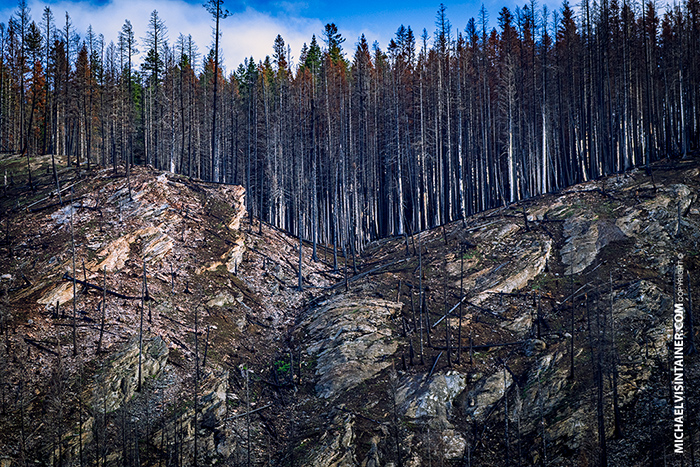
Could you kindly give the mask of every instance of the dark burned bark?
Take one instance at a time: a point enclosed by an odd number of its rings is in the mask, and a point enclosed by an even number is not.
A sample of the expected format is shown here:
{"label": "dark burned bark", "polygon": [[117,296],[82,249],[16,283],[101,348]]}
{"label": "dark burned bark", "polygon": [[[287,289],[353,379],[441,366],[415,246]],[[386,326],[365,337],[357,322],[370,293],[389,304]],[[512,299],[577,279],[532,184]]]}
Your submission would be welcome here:
{"label": "dark burned bark", "polygon": [[[607,442],[605,432],[604,405],[605,405],[604,397],[603,359],[603,350],[604,340],[601,334],[601,330],[600,315],[597,305],[597,286],[595,292],[591,291],[586,296],[586,310],[589,346],[590,354],[594,372],[594,378],[596,390],[596,411],[598,443],[598,460],[600,467],[607,467]],[[590,299],[589,294],[592,294],[596,302],[596,325],[594,330],[592,320]]]}
{"label": "dark burned bark", "polygon": [[198,466],[198,413],[199,409],[198,404],[198,398],[200,374],[199,362],[198,343],[199,308],[197,305],[195,309],[194,337],[195,341],[195,350],[194,355],[195,364],[194,383],[194,395],[193,393],[194,405],[193,423],[194,429],[194,466]]}
{"label": "dark burned bark", "polygon": [[[63,274],[62,279],[69,281],[75,281],[75,283],[83,285],[88,288],[100,291],[104,291],[108,295],[127,300],[143,300],[145,296],[129,296],[101,287],[100,286],[76,279],[72,277],[67,273]],[[153,300],[150,296],[145,300]]]}
{"label": "dark burned bark", "polygon": [[[452,361],[450,339],[449,319],[447,318],[443,321],[445,321],[445,339],[446,343],[447,353],[448,366],[452,367]],[[445,312],[445,317],[448,314],[447,309],[447,266],[446,257],[444,257],[443,262],[443,282],[444,289],[443,300],[443,304]]]}
{"label": "dark burned bark", "polygon": [[146,298],[147,294],[146,283],[146,265],[144,259],[143,266],[143,274],[142,297],[140,311],[139,338],[138,382],[138,386],[137,391],[141,393],[142,385],[142,362],[143,340],[143,318]]}
{"label": "dark burned bark", "polygon": [[[70,223],[71,237],[72,263],[73,276],[72,280],[73,284],[72,288],[73,292],[72,302],[73,304],[73,328],[72,332],[73,350],[73,356],[77,356],[77,339],[76,335],[77,331],[76,329],[77,307],[77,290],[76,285],[77,281],[75,277],[76,275],[76,259],[75,244],[73,222],[73,190],[71,189]],[[67,273],[63,276],[67,275]]]}
{"label": "dark burned bark", "polygon": [[[502,343],[495,343],[475,345],[463,346],[462,347],[463,350],[469,349],[471,353],[475,350],[489,350],[493,348],[502,347],[524,345],[529,341],[525,340],[523,341],[518,341]],[[432,349],[437,350],[447,350],[447,346],[433,346]]]}
{"label": "dark burned bark", "polygon": [[27,338],[29,337],[24,337],[24,342],[37,348],[42,351],[50,354],[55,356],[59,356],[60,355],[56,352],[43,345],[37,341],[33,339]]}
{"label": "dark burned bark", "polygon": [[612,274],[610,274],[610,313],[611,353],[610,357],[611,373],[611,381],[613,401],[614,421],[614,426],[613,439],[620,439],[624,437],[622,425],[622,417],[619,399],[618,383],[619,379],[619,359],[616,344],[616,329],[614,323],[614,296]]}
{"label": "dark burned bark", "polygon": [[102,289],[103,295],[101,307],[101,318],[99,339],[98,340],[96,353],[99,354],[101,351],[104,331],[106,312],[106,297],[107,293],[106,282],[106,267],[103,267],[103,284]]}

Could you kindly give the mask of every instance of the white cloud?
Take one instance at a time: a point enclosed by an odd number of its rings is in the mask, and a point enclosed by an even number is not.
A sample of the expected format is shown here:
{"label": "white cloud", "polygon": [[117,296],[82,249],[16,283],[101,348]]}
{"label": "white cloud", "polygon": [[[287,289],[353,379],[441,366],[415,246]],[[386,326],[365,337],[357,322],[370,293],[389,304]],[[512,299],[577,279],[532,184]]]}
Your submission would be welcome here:
{"label": "white cloud", "polygon": [[[150,13],[155,9],[168,27],[169,44],[173,44],[181,32],[185,37],[190,33],[202,56],[212,48],[214,23],[211,16],[200,3],[192,4],[177,0],[112,0],[101,6],[97,6],[88,1],[59,0],[48,3],[53,13],[57,27],[61,28],[65,23],[65,11],[69,14],[74,27],[81,37],[85,37],[88,26],[92,25],[95,34],[103,34],[106,42],[114,41],[116,45],[118,34],[127,18],[131,21],[137,40],[141,45],[146,34]],[[258,61],[271,54],[275,37],[280,34],[291,47],[293,57],[297,59],[303,43],[309,42],[313,33],[319,36],[323,29],[323,24],[319,19],[306,18],[284,12],[273,14],[257,11],[250,7],[235,13],[220,22],[221,34],[220,47],[223,53],[224,65],[227,72],[231,72],[247,57],[252,56]],[[33,20],[40,24],[46,2],[39,0],[28,0]],[[16,9],[16,5],[4,6],[0,7],[0,21],[6,22]],[[145,48],[142,44],[139,49],[142,53]]]}

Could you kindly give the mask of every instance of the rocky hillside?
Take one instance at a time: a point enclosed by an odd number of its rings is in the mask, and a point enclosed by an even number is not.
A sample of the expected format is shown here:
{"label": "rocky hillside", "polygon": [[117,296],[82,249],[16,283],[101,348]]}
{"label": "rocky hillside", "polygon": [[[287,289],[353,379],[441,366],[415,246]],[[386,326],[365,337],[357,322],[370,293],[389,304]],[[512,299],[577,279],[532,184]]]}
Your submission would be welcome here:
{"label": "rocky hillside", "polygon": [[[599,465],[604,444],[609,466],[657,465],[673,459],[671,373],[674,270],[680,252],[693,295],[698,288],[700,167],[694,160],[656,166],[650,178],[642,170],[591,182],[414,235],[374,241],[360,257],[333,260],[332,245],[320,247],[317,261],[305,242],[302,249],[303,290],[298,290],[299,240],[249,218],[243,188],[211,184],[141,168],[115,173],[108,169],[77,173],[73,167],[59,169],[60,200],[48,158],[37,158],[33,166],[35,190],[29,188],[22,159],[5,156],[1,168],[9,174],[2,198],[2,344],[0,348],[0,465],[212,465],[407,466],[438,465]],[[698,383],[697,355],[685,356],[687,422],[685,451],[688,462],[698,442],[698,395],[689,389]]]}

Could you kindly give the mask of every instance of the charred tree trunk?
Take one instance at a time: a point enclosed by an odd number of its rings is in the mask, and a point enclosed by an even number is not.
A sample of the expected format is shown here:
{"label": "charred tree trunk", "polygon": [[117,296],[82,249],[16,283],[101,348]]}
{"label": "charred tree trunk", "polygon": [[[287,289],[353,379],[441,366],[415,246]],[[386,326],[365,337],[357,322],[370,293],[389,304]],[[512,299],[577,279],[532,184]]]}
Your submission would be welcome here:
{"label": "charred tree trunk", "polygon": [[72,300],[73,306],[72,332],[73,352],[73,356],[77,356],[77,339],[76,335],[77,331],[76,321],[77,317],[77,309],[76,264],[76,259],[75,244],[73,222],[73,190],[71,187],[70,225],[71,233],[72,265],[73,277],[73,287],[72,285],[73,296]]}
{"label": "charred tree trunk", "polygon": [[100,332],[96,352],[97,354],[101,353],[104,330],[106,311],[106,265],[103,269],[103,296],[102,301],[101,312]]}

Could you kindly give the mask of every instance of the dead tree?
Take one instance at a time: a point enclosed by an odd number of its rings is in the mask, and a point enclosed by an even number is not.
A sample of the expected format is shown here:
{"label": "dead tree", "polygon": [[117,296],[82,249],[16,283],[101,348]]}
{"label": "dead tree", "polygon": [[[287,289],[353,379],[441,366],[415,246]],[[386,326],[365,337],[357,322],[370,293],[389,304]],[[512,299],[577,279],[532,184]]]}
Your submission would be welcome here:
{"label": "dead tree", "polygon": [[342,250],[343,254],[344,270],[344,275],[345,291],[347,292],[349,287],[348,282],[348,277],[347,258],[346,247],[344,243],[343,246]]}
{"label": "dead tree", "polygon": [[83,403],[82,399],[83,387],[83,369],[81,364],[78,371],[79,375],[79,389],[77,395],[79,422],[78,438],[79,446],[79,466],[83,467],[83,457],[84,459],[83,450]]}
{"label": "dead tree", "polygon": [[198,463],[198,401],[199,379],[199,369],[198,346],[198,323],[199,307],[195,306],[195,327],[194,331],[195,345],[195,363],[194,386],[194,466],[197,467]]}
{"label": "dead tree", "polygon": [[600,312],[596,313],[596,319],[595,340],[590,309],[590,301],[589,294],[586,292],[586,309],[589,345],[591,357],[591,362],[594,368],[594,376],[596,388],[596,406],[599,452],[598,454],[600,467],[607,467],[607,453],[604,418],[604,393],[602,373],[602,346],[605,340],[601,339]]}
{"label": "dead tree", "polygon": [[[52,170],[54,178],[54,180],[56,184],[57,193],[59,200],[60,207],[64,205],[62,200],[60,183],[56,167],[55,156],[56,155],[52,152],[51,158],[52,164]],[[5,173],[5,186],[6,184],[6,171]]]}
{"label": "dead tree", "polygon": [[462,241],[460,251],[460,291],[459,314],[459,320],[457,344],[458,350],[457,363],[461,363],[462,345],[462,332],[463,310],[464,292],[463,283],[464,267],[465,243]]}
{"label": "dead tree", "polygon": [[505,455],[506,465],[510,465],[510,452],[509,429],[509,410],[508,405],[507,382],[506,365],[504,362],[503,367],[503,378],[504,376],[503,385],[504,413],[505,425]]}
{"label": "dead tree", "polygon": [[251,408],[250,399],[249,380],[249,376],[250,370],[244,367],[245,374],[246,396],[246,403],[247,407],[246,418],[246,433],[247,439],[246,446],[247,464],[246,462],[247,467],[251,467],[251,437],[250,420]]}
{"label": "dead tree", "polygon": [[20,369],[20,379],[18,387],[18,395],[17,399],[20,406],[20,455],[24,462],[25,466],[29,465],[27,457],[26,444],[25,410],[25,389],[26,383],[24,379],[25,369],[23,365]]}
{"label": "dead tree", "polygon": [[152,324],[152,314],[151,301],[147,283],[147,279],[145,263],[145,256],[144,259],[144,273],[143,277],[144,285],[144,298],[148,305],[149,310],[148,311],[148,319],[149,325]]}
{"label": "dead tree", "polygon": [[100,332],[96,352],[98,355],[101,351],[103,338],[105,321],[106,311],[106,265],[103,269],[103,294],[101,310],[101,315]]}
{"label": "dead tree", "polygon": [[541,389],[541,370],[537,376],[537,383],[538,401],[540,421],[541,435],[542,464],[543,467],[547,467],[547,453],[546,432],[546,428],[544,416],[544,402]]}
{"label": "dead tree", "polygon": [[600,312],[599,312],[596,298],[596,310],[598,333],[598,344],[596,371],[597,399],[597,418],[599,445],[599,467],[607,467],[607,445],[605,429],[604,406],[605,408],[604,393],[603,368],[603,349],[605,345],[605,328],[603,325],[603,335],[600,334],[601,325],[600,320]]}
{"label": "dead tree", "polygon": [[619,380],[618,355],[616,347],[616,330],[614,324],[614,296],[612,276],[610,272],[610,322],[611,338],[610,342],[611,346],[610,350],[611,352],[610,358],[611,370],[611,377],[614,415],[614,426],[613,439],[620,439],[624,437],[622,426],[622,419],[619,401],[618,380]]}
{"label": "dead tree", "polygon": [[570,319],[570,352],[569,350],[570,358],[570,369],[569,378],[572,382],[575,377],[575,373],[574,354],[575,350],[574,346],[575,326],[575,306],[573,286],[573,276],[570,276],[570,285],[571,295],[570,304],[571,308]]}
{"label": "dead tree", "polygon": [[396,455],[396,465],[399,467],[403,467],[403,463],[401,453],[401,436],[400,432],[401,426],[397,401],[398,387],[398,377],[394,368],[392,367],[390,375],[389,385],[389,396],[392,402],[393,419],[392,422],[393,426]]}
{"label": "dead tree", "polygon": [[420,328],[419,332],[420,338],[420,362],[422,366],[424,363],[424,354],[423,331],[423,289],[423,285],[422,280],[423,276],[422,271],[422,246],[421,237],[419,233],[418,255],[419,263],[419,318]]}
{"label": "dead tree", "polygon": [[137,391],[141,392],[142,382],[142,361],[143,339],[143,317],[145,305],[146,297],[146,269],[145,260],[144,258],[143,267],[143,273],[142,296],[140,314],[139,341],[138,385]]}
{"label": "dead tree", "polygon": [[447,354],[448,366],[450,367],[452,366],[452,362],[450,346],[450,337],[449,320],[447,304],[447,261],[445,256],[443,259],[444,281],[443,279],[444,285],[443,304],[445,312],[445,326]]}
{"label": "dead tree", "polygon": [[430,322],[429,313],[429,309],[427,305],[427,291],[423,295],[423,307],[425,311],[425,320],[426,330],[427,346],[432,349],[432,346],[430,332],[431,327]]}
{"label": "dead tree", "polygon": [[526,231],[527,232],[531,231],[530,230],[528,219],[527,212],[523,206],[522,213],[522,214]]}
{"label": "dead tree", "polygon": [[73,285],[73,299],[72,297],[73,307],[72,332],[73,352],[73,356],[77,356],[77,339],[76,335],[77,329],[76,323],[77,315],[77,310],[76,269],[76,258],[74,234],[73,217],[73,190],[71,187],[70,221],[71,238]]}
{"label": "dead tree", "polygon": [[[299,292],[303,292],[303,277],[302,273],[303,247],[302,237],[301,216],[301,210],[299,213],[299,230],[298,239],[299,243],[298,272],[298,286],[297,288]],[[346,275],[345,273],[346,281],[346,291],[347,289],[347,258],[345,258],[346,266]]]}
{"label": "dead tree", "polygon": [[205,344],[203,360],[202,365],[202,367],[203,371],[206,367],[207,357],[208,352],[209,340],[210,326],[206,326],[206,333]]}
{"label": "dead tree", "polygon": [[537,310],[536,323],[537,335],[537,339],[541,339],[541,327],[542,319],[541,298],[541,293],[538,289],[537,298]]}

